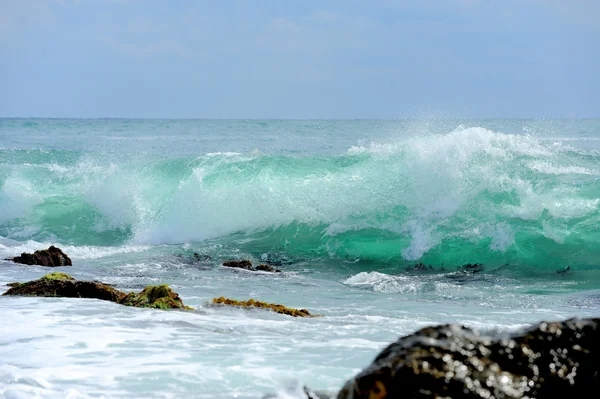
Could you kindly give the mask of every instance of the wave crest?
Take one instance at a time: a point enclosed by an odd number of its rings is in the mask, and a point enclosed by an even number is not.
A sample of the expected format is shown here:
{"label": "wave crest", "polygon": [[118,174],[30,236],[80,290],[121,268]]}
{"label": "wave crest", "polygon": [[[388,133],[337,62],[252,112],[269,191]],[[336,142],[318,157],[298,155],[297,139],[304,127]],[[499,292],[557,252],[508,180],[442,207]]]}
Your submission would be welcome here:
{"label": "wave crest", "polygon": [[412,137],[393,142],[350,148],[346,154],[330,157],[296,157],[227,153],[212,153],[196,158],[159,158],[140,155],[124,159],[93,153],[21,152],[2,150],[6,160],[0,167],[0,235],[11,238],[59,241],[72,244],[107,245],[129,243],[137,245],[194,242],[220,237],[286,251],[325,254],[335,257],[371,259],[451,259],[459,263],[478,257],[496,258],[500,262],[558,262],[566,259],[589,264],[598,254],[600,240],[597,231],[600,190],[600,157],[527,136],[504,134],[481,128],[459,128],[447,134]]}

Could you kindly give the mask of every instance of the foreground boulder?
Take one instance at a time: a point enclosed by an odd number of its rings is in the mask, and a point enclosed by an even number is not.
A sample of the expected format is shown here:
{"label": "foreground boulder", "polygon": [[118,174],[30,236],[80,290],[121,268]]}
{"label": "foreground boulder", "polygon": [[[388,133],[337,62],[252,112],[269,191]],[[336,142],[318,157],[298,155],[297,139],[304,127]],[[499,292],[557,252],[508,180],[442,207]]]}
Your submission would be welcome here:
{"label": "foreground boulder", "polygon": [[72,261],[61,249],[51,245],[48,249],[35,251],[33,254],[29,253],[23,253],[19,256],[13,258],[7,259],[16,263],[28,265],[34,265],[51,267],[72,266]]}
{"label": "foreground boulder", "polygon": [[76,280],[70,275],[63,273],[50,273],[37,280],[24,283],[12,283],[8,284],[11,288],[2,295],[11,296],[63,297],[74,298],[89,298],[109,301],[128,306],[148,308],[167,309],[193,309],[184,305],[178,294],[166,285],[144,287],[143,291],[137,294],[132,292],[128,294],[118,290],[109,285],[98,282]]}
{"label": "foreground boulder", "polygon": [[522,333],[491,337],[459,325],[445,325],[427,328],[400,339],[383,350],[370,366],[345,385],[338,395],[338,399],[427,398],[574,398],[595,396],[600,384],[600,364],[598,360],[600,343],[600,319],[572,320],[562,322],[543,323]]}
{"label": "foreground boulder", "polygon": [[247,301],[239,301],[221,297],[219,298],[213,298],[213,303],[218,304],[241,307],[248,308],[252,307],[259,308],[267,309],[279,313],[289,315],[295,317],[314,317],[308,310],[304,309],[299,309],[289,308],[279,304],[272,304],[251,299]]}
{"label": "foreground boulder", "polygon": [[115,289],[109,285],[97,282],[87,281],[78,281],[68,274],[55,272],[44,276],[37,280],[24,283],[12,283],[8,285],[12,287],[2,295],[25,296],[52,297],[93,298],[115,302],[117,302],[127,295],[120,291]]}
{"label": "foreground boulder", "polygon": [[222,265],[226,267],[237,268],[252,271],[280,272],[282,271],[269,265],[265,264],[261,264],[258,266],[254,267],[251,261],[247,260],[233,260],[229,261],[225,261]]}

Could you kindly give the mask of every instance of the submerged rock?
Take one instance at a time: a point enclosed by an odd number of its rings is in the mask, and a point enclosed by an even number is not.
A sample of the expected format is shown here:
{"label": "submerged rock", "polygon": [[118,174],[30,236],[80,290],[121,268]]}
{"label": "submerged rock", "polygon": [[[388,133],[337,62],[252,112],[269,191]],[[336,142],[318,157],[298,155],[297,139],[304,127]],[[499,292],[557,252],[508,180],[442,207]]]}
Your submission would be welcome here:
{"label": "submerged rock", "polygon": [[193,255],[192,255],[195,260],[199,262],[207,262],[211,260],[212,259],[209,255],[203,254],[197,253],[199,252],[194,252]]}
{"label": "submerged rock", "polygon": [[185,306],[177,293],[166,285],[154,286],[146,286],[143,291],[137,294],[132,292],[128,294],[118,290],[107,284],[90,281],[78,281],[68,274],[55,272],[44,276],[37,280],[24,283],[12,283],[8,284],[11,288],[2,295],[11,296],[63,297],[74,298],[89,298],[109,301],[128,306],[148,308],[167,309],[182,309],[191,310],[192,308]]}
{"label": "submerged rock", "polygon": [[484,265],[479,263],[475,263],[473,264],[470,263],[462,265],[459,269],[460,272],[474,274],[480,273],[484,271]]}
{"label": "submerged rock", "polygon": [[447,325],[425,328],[390,345],[379,354],[370,366],[345,385],[338,395],[338,399],[429,398],[515,398],[588,397],[600,388],[600,363],[597,359],[600,346],[600,319],[572,320],[562,322],[543,323],[522,333],[491,337],[459,325]]}
{"label": "submerged rock", "polygon": [[49,267],[72,266],[72,261],[61,249],[54,246],[51,246],[47,249],[35,251],[33,254],[29,253],[23,253],[19,256],[7,260],[22,264],[31,265],[45,266]]}
{"label": "submerged rock", "polygon": [[275,268],[269,265],[265,264],[261,264],[256,267],[253,266],[251,261],[247,260],[239,260],[241,261],[234,260],[229,261],[225,261],[222,265],[226,267],[237,268],[252,271],[258,271],[277,272],[281,272],[281,270]]}
{"label": "submerged rock", "polygon": [[175,292],[167,285],[149,286],[144,287],[143,291],[137,294],[132,292],[127,295],[123,298],[119,300],[119,303],[128,306],[147,308],[168,309],[181,309],[192,310],[194,309],[184,305],[179,295]]}
{"label": "submerged rock", "polygon": [[420,263],[415,263],[417,264],[407,266],[406,270],[409,271],[430,271],[434,270],[433,266],[429,264],[429,265],[426,264],[422,262],[418,262]]}
{"label": "submerged rock", "polygon": [[247,308],[252,307],[267,309],[279,313],[289,315],[295,317],[314,317],[308,310],[304,309],[299,309],[289,308],[279,304],[273,304],[260,301],[255,301],[254,299],[250,299],[247,301],[239,301],[221,297],[219,298],[213,298],[213,303]]}
{"label": "submerged rock", "polygon": [[37,280],[24,283],[12,283],[8,285],[12,287],[2,295],[12,296],[27,296],[50,297],[89,298],[94,298],[108,301],[117,302],[127,294],[115,289],[109,285],[97,282],[87,281],[78,281],[68,274],[55,272],[44,276]]}

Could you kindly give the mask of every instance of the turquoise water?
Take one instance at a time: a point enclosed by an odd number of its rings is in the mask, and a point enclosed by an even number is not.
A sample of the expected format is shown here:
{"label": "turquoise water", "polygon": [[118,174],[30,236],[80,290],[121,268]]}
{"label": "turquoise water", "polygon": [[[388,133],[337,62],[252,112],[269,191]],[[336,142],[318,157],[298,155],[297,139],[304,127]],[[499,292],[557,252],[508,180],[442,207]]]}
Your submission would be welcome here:
{"label": "turquoise water", "polygon": [[[301,384],[333,391],[364,366],[391,340],[427,324],[456,321],[482,328],[515,329],[540,320],[600,314],[600,228],[600,120],[229,121],[0,119],[0,259],[55,244],[71,255],[75,266],[67,270],[77,278],[97,279],[128,290],[159,281],[172,284],[188,304],[199,308],[194,314],[131,309],[89,300],[0,298],[3,321],[0,348],[0,395],[10,396],[83,397],[259,397],[273,391],[281,397],[297,397]],[[209,307],[207,301],[221,295],[241,299],[256,298],[304,308],[326,316],[309,320],[288,319],[284,316]],[[219,263],[235,257],[277,263],[283,275],[255,274],[224,269]],[[0,262],[0,283],[37,278],[48,270]],[[483,263],[482,273],[469,274],[460,267],[467,263]],[[433,267],[415,270],[414,265],[421,262]],[[204,255],[202,262],[193,259],[194,252]],[[110,361],[122,364],[117,371]]]}

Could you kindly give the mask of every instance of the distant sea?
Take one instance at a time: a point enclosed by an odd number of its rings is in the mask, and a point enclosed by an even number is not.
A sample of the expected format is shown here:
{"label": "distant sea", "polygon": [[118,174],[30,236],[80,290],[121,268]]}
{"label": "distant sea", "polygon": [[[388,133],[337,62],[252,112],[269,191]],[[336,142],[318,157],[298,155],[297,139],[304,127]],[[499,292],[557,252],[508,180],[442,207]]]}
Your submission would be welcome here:
{"label": "distant sea", "polygon": [[[257,398],[272,392],[280,398],[300,398],[302,385],[333,391],[368,364],[382,348],[399,337],[431,324],[458,322],[481,329],[515,330],[542,320],[556,320],[577,316],[600,316],[600,120],[228,120],[0,119],[0,259],[56,245],[72,257],[74,267],[56,269],[85,280],[98,280],[127,291],[167,282],[195,312],[137,309],[90,299],[0,297],[0,397]],[[243,300],[251,298],[307,309],[324,317],[303,320],[264,311],[209,306],[210,299],[222,296]],[[0,293],[8,290],[4,283],[35,279],[52,270],[0,261]],[[248,272],[223,268],[223,260],[245,259],[277,266],[283,273]]]}

